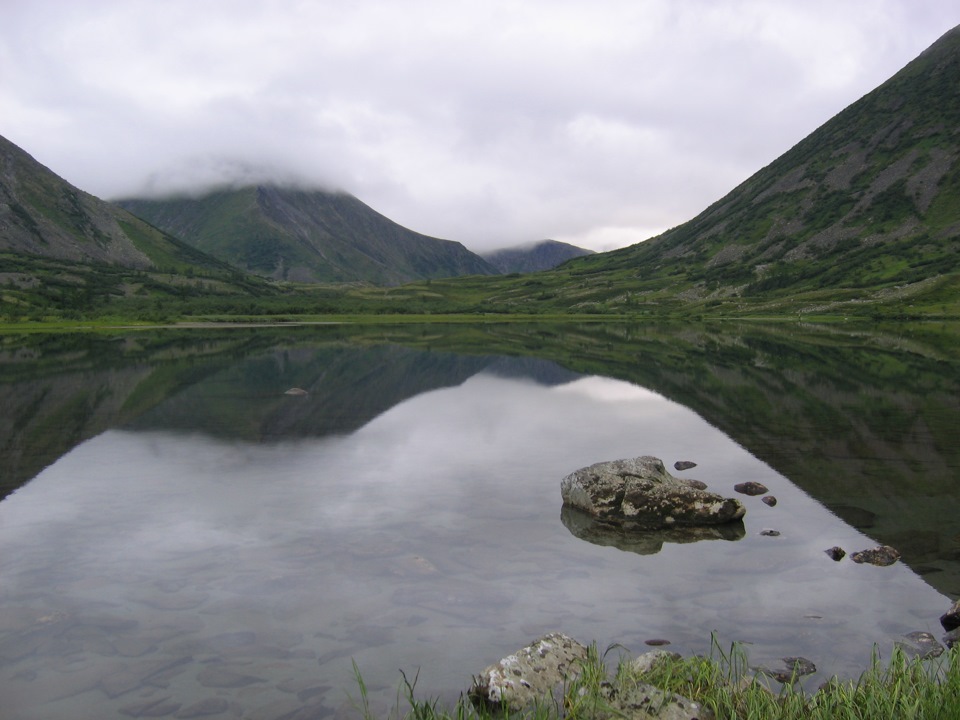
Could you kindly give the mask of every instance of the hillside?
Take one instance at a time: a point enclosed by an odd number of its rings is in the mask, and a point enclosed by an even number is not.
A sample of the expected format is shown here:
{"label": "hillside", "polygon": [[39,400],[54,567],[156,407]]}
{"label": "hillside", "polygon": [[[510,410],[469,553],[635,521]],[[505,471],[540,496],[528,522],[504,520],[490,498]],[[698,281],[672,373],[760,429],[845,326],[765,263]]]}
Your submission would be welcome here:
{"label": "hillside", "polygon": [[883,85],[855,103],[692,220],[651,241],[612,254],[603,260],[609,270],[628,265],[643,269],[642,279],[667,278],[680,269],[697,296],[738,294],[746,296],[824,289],[872,289],[920,282],[960,269],[960,94],[960,29],[954,29]]}
{"label": "hillside", "polygon": [[224,264],[157,230],[129,213],[72,186],[7,139],[0,137],[0,252],[39,256],[82,263],[109,264],[145,270],[166,267],[179,270],[188,266],[224,270]]}
{"label": "hillside", "polygon": [[521,246],[500,249],[480,255],[503,274],[535,272],[554,268],[572,258],[592,254],[592,251],[569,244],[553,240],[546,240],[535,243]]}
{"label": "hillside", "polygon": [[468,275],[493,275],[498,271],[458,242],[432,238],[409,230],[383,216],[349,194],[263,185],[214,191],[197,198],[122,199],[117,204],[196,247],[246,271],[279,280],[303,282],[367,282],[379,285],[394,285],[415,280]]}
{"label": "hillside", "polygon": [[431,287],[448,302],[480,303],[503,310],[656,313],[668,312],[751,313],[820,312],[894,315],[955,316],[960,313],[960,63],[960,27],[949,32],[887,82],[860,99],[690,221],[649,240],[621,250],[575,259],[556,269],[513,281],[477,282],[472,280]]}
{"label": "hillside", "polygon": [[5,286],[0,296],[0,316],[15,318],[30,314],[40,317],[45,313],[72,314],[101,307],[117,299],[133,295],[182,297],[197,289],[197,283],[205,283],[204,292],[219,294],[261,293],[267,287],[261,282],[249,282],[226,264],[157,229],[129,213],[74,187],[7,139],[0,137],[0,281]]}

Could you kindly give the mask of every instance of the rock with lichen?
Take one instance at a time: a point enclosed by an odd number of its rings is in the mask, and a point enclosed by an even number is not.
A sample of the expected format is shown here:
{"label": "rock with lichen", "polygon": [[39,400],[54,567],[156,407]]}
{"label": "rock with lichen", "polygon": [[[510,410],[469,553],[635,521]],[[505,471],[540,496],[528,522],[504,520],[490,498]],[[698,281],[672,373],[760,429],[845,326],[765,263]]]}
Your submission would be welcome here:
{"label": "rock with lichen", "polygon": [[485,669],[475,678],[469,695],[474,702],[497,710],[522,709],[548,698],[579,675],[582,663],[587,657],[587,647],[560,632],[546,635]]}
{"label": "rock with lichen", "polygon": [[660,459],[648,456],[598,463],[571,473],[561,481],[561,495],[566,506],[576,508],[601,521],[614,523],[628,529],[649,530],[661,528],[725,524],[739,520],[746,514],[743,506],[737,499],[727,498],[699,487],[691,481],[677,478],[668,473]]}

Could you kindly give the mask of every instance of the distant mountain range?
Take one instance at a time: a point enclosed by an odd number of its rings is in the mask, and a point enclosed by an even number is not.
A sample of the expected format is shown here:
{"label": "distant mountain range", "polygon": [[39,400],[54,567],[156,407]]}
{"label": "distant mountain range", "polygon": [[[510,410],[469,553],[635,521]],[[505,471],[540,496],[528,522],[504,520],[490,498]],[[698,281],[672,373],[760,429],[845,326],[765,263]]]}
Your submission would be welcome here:
{"label": "distant mountain range", "polygon": [[350,194],[262,185],[214,191],[196,198],[128,199],[116,201],[120,206],[199,249],[248,272],[278,280],[332,283],[363,281],[378,285],[395,285],[416,280],[465,275],[496,275],[498,270],[458,242],[429,237],[403,227],[380,214]]}
{"label": "distant mountain range", "polygon": [[594,252],[573,245],[553,240],[545,240],[540,242],[509,248],[501,249],[481,254],[484,259],[499,270],[502,274],[535,272],[554,268],[570,259],[590,254]]}

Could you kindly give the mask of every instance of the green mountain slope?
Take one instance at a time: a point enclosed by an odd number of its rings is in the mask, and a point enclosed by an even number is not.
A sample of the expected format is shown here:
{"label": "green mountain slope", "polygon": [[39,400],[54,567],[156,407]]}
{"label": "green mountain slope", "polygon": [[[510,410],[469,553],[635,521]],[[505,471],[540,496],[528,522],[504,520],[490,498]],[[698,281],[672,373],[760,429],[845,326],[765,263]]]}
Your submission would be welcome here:
{"label": "green mountain slope", "polygon": [[496,269],[458,243],[421,235],[396,224],[348,194],[275,187],[270,185],[215,191],[198,198],[174,198],[162,200],[123,199],[118,204],[163,229],[241,269],[270,278],[304,282],[345,282],[364,281],[380,285],[393,285],[414,280],[465,275],[496,275]]}
{"label": "green mountain slope", "polygon": [[263,281],[245,278],[232,267],[161,231],[124,210],[81,191],[52,172],[14,144],[0,136],[0,317],[9,319],[74,316],[102,309],[120,298],[135,297],[140,303],[152,297],[184,297],[198,293],[230,295],[271,292]]}
{"label": "green mountain slope", "polygon": [[891,79],[856,102],[693,219],[650,240],[616,251],[575,259],[558,269],[511,281],[434,283],[430,290],[448,302],[476,303],[503,310],[661,313],[665,311],[741,313],[827,312],[957,316],[960,310],[960,27],[949,32]]}
{"label": "green mountain slope", "polygon": [[679,270],[698,296],[737,294],[747,296],[827,289],[871,289],[919,282],[960,269],[960,98],[960,29],[954,29],[883,85],[855,103],[692,220],[651,241],[617,252],[604,260],[610,270],[628,265],[642,269],[642,280],[669,278]]}
{"label": "green mountain slope", "polygon": [[133,215],[82,191],[62,179],[7,139],[0,137],[0,252],[95,264],[102,263],[144,270],[165,268],[184,271],[188,267],[224,270],[226,265],[149,225]]}
{"label": "green mountain slope", "polygon": [[578,247],[570,244],[552,240],[546,240],[536,243],[515,247],[505,248],[482,254],[483,258],[504,274],[519,272],[523,273],[534,272],[551,269],[573,258],[591,254],[593,251]]}

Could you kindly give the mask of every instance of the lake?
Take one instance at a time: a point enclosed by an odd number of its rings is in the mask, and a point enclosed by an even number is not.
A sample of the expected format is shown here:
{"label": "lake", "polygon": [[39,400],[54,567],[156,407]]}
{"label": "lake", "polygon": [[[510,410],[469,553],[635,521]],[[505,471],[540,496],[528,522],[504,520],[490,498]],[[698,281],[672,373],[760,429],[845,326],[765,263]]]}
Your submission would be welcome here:
{"label": "lake", "polygon": [[[960,594],[960,352],[955,328],[929,326],[887,330],[745,325],[673,327],[602,324],[361,327],[343,326],[0,336],[0,476],[6,497],[0,503],[0,717],[25,719],[192,716],[276,719],[358,715],[357,667],[378,710],[393,707],[404,671],[422,696],[454,701],[484,667],[551,630],[637,655],[656,639],[687,655],[743,642],[752,664],[774,664],[783,656],[805,656],[819,668],[805,683],[813,689],[830,676],[857,677],[875,649],[882,657],[909,631],[943,634],[937,619]],[[654,535],[615,545],[582,541],[561,508],[560,479],[595,462],[641,455],[698,463],[677,476],[697,479],[748,507],[742,531],[726,539],[679,543]],[[855,552],[881,543],[897,546],[904,559],[888,568],[833,561],[823,552],[834,545]],[[778,503],[735,494],[733,485],[747,480],[765,484]]]}

